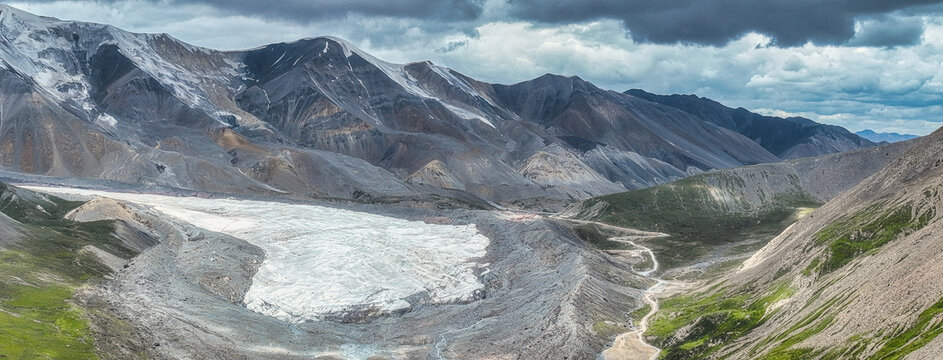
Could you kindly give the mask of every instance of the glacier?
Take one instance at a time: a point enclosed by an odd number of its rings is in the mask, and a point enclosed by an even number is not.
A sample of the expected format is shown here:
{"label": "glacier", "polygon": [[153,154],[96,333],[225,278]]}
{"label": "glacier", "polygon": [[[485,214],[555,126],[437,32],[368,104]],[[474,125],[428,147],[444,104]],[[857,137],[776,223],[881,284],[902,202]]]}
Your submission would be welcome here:
{"label": "glacier", "polygon": [[488,271],[487,264],[481,263],[490,240],[478,232],[475,225],[440,225],[324,206],[251,200],[219,199],[101,191],[84,189],[24,186],[28,189],[68,197],[105,197],[145,206],[197,227],[230,235],[262,248],[265,253],[265,260],[254,277],[243,303],[250,310],[288,322],[299,323],[360,312],[385,313],[407,309],[417,304],[441,304],[473,300],[483,287],[477,275]]}

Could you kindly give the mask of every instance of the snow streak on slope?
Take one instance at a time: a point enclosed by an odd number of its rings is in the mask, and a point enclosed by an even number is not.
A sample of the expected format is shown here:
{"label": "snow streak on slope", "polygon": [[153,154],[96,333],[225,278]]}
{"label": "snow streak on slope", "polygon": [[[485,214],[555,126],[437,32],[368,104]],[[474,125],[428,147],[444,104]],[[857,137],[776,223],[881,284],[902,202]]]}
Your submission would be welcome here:
{"label": "snow streak on slope", "polygon": [[485,266],[474,261],[485,255],[489,239],[478,233],[474,225],[435,225],[360,212],[309,205],[288,204],[275,202],[215,199],[107,192],[82,189],[27,187],[32,190],[51,193],[106,197],[144,205],[201,228],[234,236],[260,247],[265,251],[265,259],[245,297],[245,306],[251,310],[289,322],[302,322],[355,311],[376,310],[384,312],[406,309],[417,303],[439,304],[473,299],[477,290],[484,287],[475,274]]}
{"label": "snow streak on slope", "polygon": [[[340,38],[329,36],[325,38],[340,44],[343,48],[345,55],[349,58],[355,53],[373,65],[406,91],[421,98],[431,99],[440,103],[456,115],[467,120],[478,120],[494,128],[494,124],[484,116],[477,114],[473,111],[464,109],[424,89],[405,69],[405,65],[392,63],[381,60],[361,50],[345,40]],[[460,89],[475,98],[482,99],[492,106],[498,107],[492,100],[484,96],[465,81],[452,74],[448,68],[429,63],[429,68],[439,76],[453,86]],[[321,53],[326,53],[328,48],[327,41]]]}

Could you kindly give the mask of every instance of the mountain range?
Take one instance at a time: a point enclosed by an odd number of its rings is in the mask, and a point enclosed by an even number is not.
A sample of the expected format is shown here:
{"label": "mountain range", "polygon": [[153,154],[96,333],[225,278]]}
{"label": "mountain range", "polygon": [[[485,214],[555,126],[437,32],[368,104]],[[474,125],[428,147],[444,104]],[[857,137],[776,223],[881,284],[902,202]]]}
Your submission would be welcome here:
{"label": "mountain range", "polygon": [[782,118],[757,114],[742,108],[732,109],[712,100],[692,95],[676,95],[664,96],[651,94],[641,90],[630,90],[625,93],[659,103],[678,108],[698,116],[704,120],[725,128],[733,130],[753,140],[781,159],[788,159],[817,156],[823,154],[853,150],[875,145],[870,141],[848,131],[841,127],[820,124],[808,119],[800,117]]}
{"label": "mountain range", "polygon": [[893,133],[877,133],[869,129],[856,132],[857,135],[877,143],[884,142],[897,142],[912,139],[917,137],[916,135]]}
{"label": "mountain range", "polygon": [[762,117],[742,109],[730,109],[708,99],[605,90],[579,78],[550,75],[511,85],[487,84],[431,62],[392,64],[376,58],[338,38],[322,37],[269,45],[242,51],[219,51],[189,45],[165,34],[134,34],[110,26],[40,17],[6,6],[0,8],[0,150],[0,167],[22,173],[109,180],[198,191],[252,194],[290,194],[300,197],[426,199],[432,194],[446,199],[473,196],[507,205],[542,206],[660,184],[699,172],[870,147],[876,144],[841,129],[803,119]]}

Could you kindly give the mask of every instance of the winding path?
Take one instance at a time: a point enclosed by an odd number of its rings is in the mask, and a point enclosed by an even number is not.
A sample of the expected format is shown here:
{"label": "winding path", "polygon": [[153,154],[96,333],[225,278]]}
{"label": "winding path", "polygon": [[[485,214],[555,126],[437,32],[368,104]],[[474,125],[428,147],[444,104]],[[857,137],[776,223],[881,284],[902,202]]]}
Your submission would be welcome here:
{"label": "winding path", "polygon": [[638,274],[656,281],[654,285],[645,290],[642,300],[650,307],[649,312],[642,317],[634,330],[618,336],[611,347],[602,353],[602,357],[606,360],[647,360],[656,359],[662,349],[649,344],[644,338],[644,334],[647,330],[651,318],[659,309],[659,302],[654,298],[656,294],[664,290],[667,281],[650,276],[659,269],[659,262],[650,248],[637,244],[634,240],[638,237],[614,237],[609,240],[628,243],[648,254],[654,264],[649,270],[638,272]]}
{"label": "winding path", "polygon": [[652,261],[652,268],[636,273],[642,276],[654,280],[655,284],[644,291],[642,300],[650,307],[650,311],[644,315],[633,331],[621,334],[614,341],[613,345],[601,354],[601,358],[605,360],[656,360],[662,349],[646,342],[644,335],[648,328],[651,317],[661,309],[655,296],[666,290],[669,286],[681,288],[687,285],[682,282],[666,280],[652,277],[655,272],[659,270],[660,264],[652,250],[635,242],[636,241],[670,236],[668,234],[621,227],[600,222],[574,219],[561,216],[555,213],[515,211],[504,208],[505,211],[527,213],[554,219],[580,224],[589,224],[631,235],[612,237],[608,240],[626,243],[635,247],[648,254]]}
{"label": "winding path", "polygon": [[650,311],[641,319],[633,331],[621,334],[615,340],[612,346],[602,353],[602,358],[606,360],[652,360],[657,358],[660,353],[661,349],[652,345],[645,341],[644,334],[648,328],[651,317],[659,310],[659,304],[655,296],[664,291],[668,285],[681,285],[658,278],[653,278],[652,274],[659,270],[660,265],[653,251],[649,248],[634,242],[638,240],[669,236],[667,234],[620,227],[599,222],[571,219],[554,216],[552,218],[583,224],[591,224],[625,233],[634,234],[628,236],[612,237],[610,240],[629,244],[647,254],[652,259],[652,267],[646,271],[636,272],[640,275],[655,280],[655,284],[645,290],[642,300],[650,307]]}

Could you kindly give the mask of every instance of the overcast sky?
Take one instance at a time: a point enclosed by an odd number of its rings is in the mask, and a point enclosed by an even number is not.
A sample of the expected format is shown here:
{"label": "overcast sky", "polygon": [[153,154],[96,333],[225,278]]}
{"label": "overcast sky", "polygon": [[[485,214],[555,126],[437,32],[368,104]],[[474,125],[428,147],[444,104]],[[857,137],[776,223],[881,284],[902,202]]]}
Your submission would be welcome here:
{"label": "overcast sky", "polygon": [[339,36],[385,60],[399,62],[431,60],[483,81],[512,84],[548,73],[579,76],[603,88],[620,91],[635,88],[662,94],[678,93],[703,95],[734,107],[741,106],[762,113],[783,116],[796,115],[858,131],[866,128],[924,135],[943,124],[943,1],[899,0],[506,0],[280,0],[121,0],[65,1],[13,1],[10,5],[41,15],[111,24],[134,32],[163,32],[193,44],[220,49],[239,49],[321,35]]}

